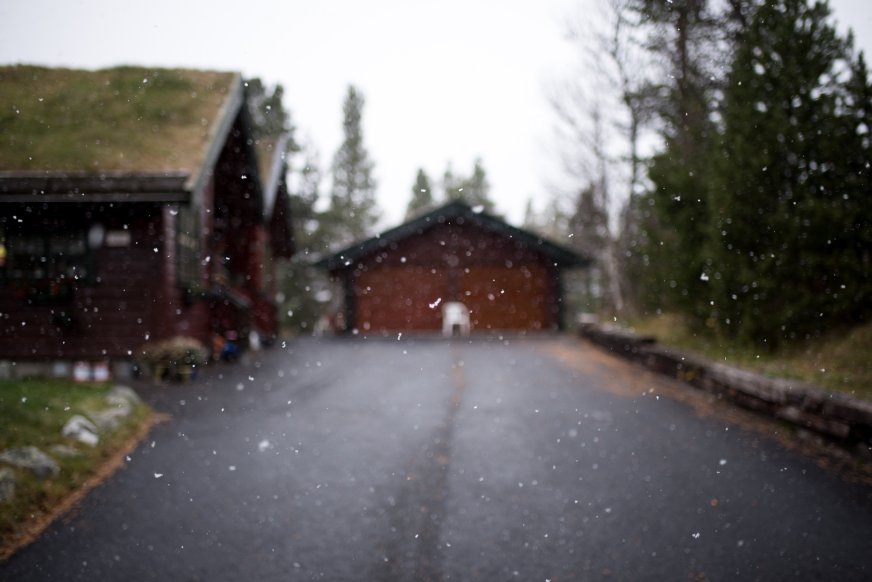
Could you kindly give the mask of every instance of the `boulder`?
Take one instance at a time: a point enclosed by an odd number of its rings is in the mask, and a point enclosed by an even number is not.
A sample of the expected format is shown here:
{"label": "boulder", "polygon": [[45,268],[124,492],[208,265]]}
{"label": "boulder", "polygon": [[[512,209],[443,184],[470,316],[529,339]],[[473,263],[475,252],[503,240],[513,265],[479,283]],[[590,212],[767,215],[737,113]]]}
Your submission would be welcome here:
{"label": "boulder", "polygon": [[55,460],[34,446],[28,446],[9,449],[0,452],[0,461],[7,463],[16,467],[28,470],[41,479],[56,475],[60,472],[60,468]]}
{"label": "boulder", "polygon": [[0,468],[0,503],[13,500],[15,494],[15,479],[14,472],[8,468]]}
{"label": "boulder", "polygon": [[120,407],[115,407],[100,411],[88,413],[88,417],[92,420],[99,432],[103,432],[115,429],[119,424],[120,419],[128,416],[132,410],[127,405]]}
{"label": "boulder", "polygon": [[141,403],[141,399],[134,390],[129,387],[121,385],[115,385],[106,396],[106,400],[110,405],[119,406],[127,404],[131,409]]}
{"label": "boulder", "polygon": [[67,421],[62,430],[63,436],[94,447],[99,441],[98,430],[95,424],[88,419],[80,415],[75,415]]}

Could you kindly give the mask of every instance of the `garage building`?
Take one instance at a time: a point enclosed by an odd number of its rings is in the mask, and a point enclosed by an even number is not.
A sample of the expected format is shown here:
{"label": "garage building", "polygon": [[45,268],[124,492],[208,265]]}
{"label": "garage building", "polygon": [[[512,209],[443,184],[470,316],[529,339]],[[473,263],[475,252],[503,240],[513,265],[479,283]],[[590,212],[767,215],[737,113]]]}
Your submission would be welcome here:
{"label": "garage building", "polygon": [[334,328],[340,331],[372,335],[405,332],[444,332],[543,331],[561,329],[563,324],[561,270],[588,266],[590,261],[571,250],[548,241],[533,233],[511,226],[501,219],[459,202],[452,202],[372,238],[354,244],[321,260],[318,265],[326,269],[342,289],[342,301],[334,306]]}

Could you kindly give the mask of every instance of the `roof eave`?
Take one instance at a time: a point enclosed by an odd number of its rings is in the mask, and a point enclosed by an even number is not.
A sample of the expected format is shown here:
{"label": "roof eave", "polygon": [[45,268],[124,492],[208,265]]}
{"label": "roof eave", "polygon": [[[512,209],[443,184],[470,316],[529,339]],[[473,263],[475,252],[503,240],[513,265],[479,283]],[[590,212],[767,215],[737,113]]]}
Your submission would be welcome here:
{"label": "roof eave", "polygon": [[282,174],[286,161],[287,149],[291,139],[291,132],[285,132],[279,136],[276,142],[270,164],[266,183],[264,189],[264,217],[267,218],[271,216],[274,210],[277,196],[276,193],[282,182],[283,177]]}
{"label": "roof eave", "polygon": [[0,202],[12,203],[29,202],[188,202],[191,194],[184,189],[184,184],[189,175],[184,172],[134,172],[114,171],[97,173],[75,172],[0,172]]}
{"label": "roof eave", "polygon": [[210,179],[228,136],[233,126],[237,116],[244,103],[244,87],[241,74],[236,73],[229,92],[214,122],[210,128],[205,154],[201,166],[192,173],[184,185],[184,189],[192,193],[193,200],[200,201],[204,190]]}

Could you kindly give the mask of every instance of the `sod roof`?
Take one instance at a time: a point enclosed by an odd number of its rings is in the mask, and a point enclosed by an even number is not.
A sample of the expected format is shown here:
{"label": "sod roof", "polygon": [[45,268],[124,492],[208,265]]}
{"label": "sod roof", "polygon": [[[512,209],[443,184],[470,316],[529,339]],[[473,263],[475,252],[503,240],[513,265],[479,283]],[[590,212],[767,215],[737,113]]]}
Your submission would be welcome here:
{"label": "sod roof", "polygon": [[224,104],[240,82],[237,74],[224,72],[124,67],[92,71],[16,65],[0,67],[0,172],[80,172],[97,174],[103,172],[168,172],[194,175],[200,170],[207,157],[214,126],[221,122]]}

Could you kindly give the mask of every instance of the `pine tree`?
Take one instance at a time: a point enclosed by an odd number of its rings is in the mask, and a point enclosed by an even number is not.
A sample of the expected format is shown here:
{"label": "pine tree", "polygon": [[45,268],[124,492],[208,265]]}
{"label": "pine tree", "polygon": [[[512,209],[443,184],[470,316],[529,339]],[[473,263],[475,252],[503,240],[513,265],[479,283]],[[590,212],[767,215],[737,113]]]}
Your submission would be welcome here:
{"label": "pine tree", "polygon": [[408,204],[406,212],[406,219],[416,216],[432,208],[434,204],[434,199],[429,178],[422,168],[417,171],[415,181],[411,190],[411,198]]}
{"label": "pine tree", "polygon": [[704,260],[701,253],[707,234],[711,157],[716,131],[711,119],[714,100],[713,74],[708,68],[717,62],[711,40],[717,37],[716,19],[711,12],[708,0],[634,0],[635,9],[655,30],[649,46],[666,65],[663,82],[656,88],[659,96],[654,103],[656,115],[662,125],[663,151],[651,159],[649,174],[653,187],[647,199],[656,215],[647,224],[646,239],[650,245],[644,252],[659,260],[650,263],[656,286],[662,290],[662,304],[700,318],[705,314],[704,302],[697,300],[706,289],[700,286],[699,276]]}
{"label": "pine tree", "polygon": [[872,315],[872,233],[872,213],[868,212],[872,204],[872,88],[864,56],[862,52],[853,59],[851,78],[846,87],[846,136],[844,163],[841,199],[838,203],[839,214],[838,221],[840,226],[834,234],[842,260],[838,268],[844,279],[843,284],[832,289],[833,312],[841,315],[842,319],[857,322],[868,321]]}
{"label": "pine tree", "polygon": [[443,188],[446,200],[460,200],[473,207],[480,207],[489,212],[495,210],[495,205],[490,198],[490,185],[481,158],[476,158],[472,173],[469,177],[456,176],[449,163],[443,175]]}
{"label": "pine tree", "polygon": [[295,237],[296,253],[286,265],[281,285],[283,318],[291,328],[304,332],[312,332],[324,309],[318,298],[319,292],[328,287],[325,273],[312,265],[313,258],[327,251],[329,246],[316,205],[320,195],[321,174],[317,153],[311,145],[304,145],[302,149],[303,161],[295,188],[290,197],[292,221]]}
{"label": "pine tree", "polygon": [[332,186],[329,209],[323,218],[333,244],[338,246],[362,239],[369,235],[378,218],[377,203],[375,197],[376,183],[372,174],[374,165],[364,144],[362,122],[362,114],[365,100],[362,94],[353,86],[349,86],[343,106],[343,141],[334,158],[332,168]]}
{"label": "pine tree", "polygon": [[707,249],[709,263],[701,275],[711,289],[712,320],[725,334],[772,346],[821,329],[834,315],[830,298],[845,283],[841,249],[837,250],[845,222],[843,198],[844,160],[850,155],[840,100],[845,91],[839,72],[847,68],[848,45],[828,21],[829,12],[825,3],[808,4],[806,0],[774,0],[761,6],[743,35],[732,66],[723,109],[724,128],[722,151],[717,163],[716,182],[709,201],[711,219]]}
{"label": "pine tree", "polygon": [[443,174],[442,183],[443,194],[446,201],[461,200],[463,199],[463,179],[455,176],[450,162],[449,162]]}
{"label": "pine tree", "polygon": [[525,230],[528,230],[541,233],[543,225],[538,214],[535,210],[532,197],[528,197],[525,205],[524,216],[522,226]]}
{"label": "pine tree", "polygon": [[[270,91],[258,77],[246,81],[246,96],[252,121],[252,133],[256,139],[267,137],[276,137],[284,133],[292,131],[290,114],[283,105],[284,90],[282,84],[277,84]],[[295,152],[295,146],[290,150]]]}
{"label": "pine tree", "polygon": [[581,298],[585,312],[598,312],[606,304],[612,304],[616,302],[611,292],[610,284],[609,253],[612,242],[608,222],[608,215],[602,194],[595,185],[589,185],[579,191],[574,204],[573,212],[569,219],[569,232],[572,236],[570,245],[578,250],[582,255],[593,259],[593,264],[580,278],[582,289]]}
{"label": "pine tree", "polygon": [[316,207],[321,195],[322,173],[320,167],[319,154],[311,144],[305,144],[301,149],[303,159],[301,168],[297,171],[298,177],[295,188],[291,195],[292,218],[295,231],[297,253],[308,256],[328,252],[330,241],[325,239],[327,234],[321,226],[321,214]]}
{"label": "pine tree", "polygon": [[494,210],[494,202],[489,198],[490,186],[481,158],[477,158],[474,163],[472,175],[463,182],[463,199],[469,204],[474,207],[480,207],[489,212]]}

